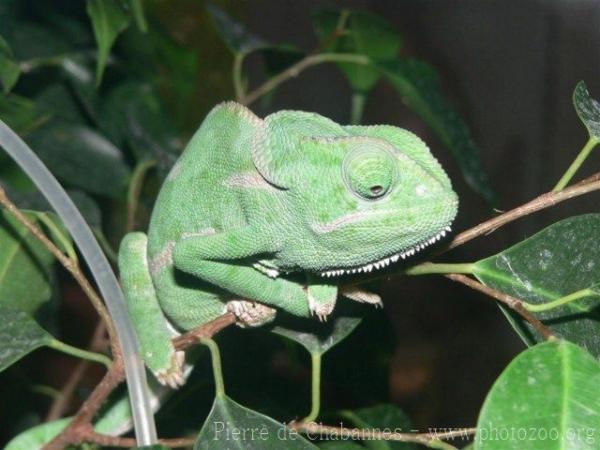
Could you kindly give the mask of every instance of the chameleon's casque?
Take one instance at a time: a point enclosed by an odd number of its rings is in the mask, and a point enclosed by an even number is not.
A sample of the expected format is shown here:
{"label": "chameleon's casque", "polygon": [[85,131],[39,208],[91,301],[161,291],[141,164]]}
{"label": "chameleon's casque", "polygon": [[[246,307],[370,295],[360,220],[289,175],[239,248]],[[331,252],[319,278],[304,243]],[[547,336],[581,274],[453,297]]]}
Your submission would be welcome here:
{"label": "chameleon's casque", "polygon": [[[444,236],[456,214],[458,201],[447,176],[425,144],[414,134],[394,126],[342,126],[317,114],[297,111],[280,111],[261,120],[244,106],[231,102],[218,105],[209,114],[166,179],[154,207],[148,234],[131,233],[122,242],[119,263],[126,297],[147,364],[164,383],[181,384],[181,358],[171,347],[169,322],[179,329],[189,329],[211,320],[230,309],[246,325],[258,325],[272,320],[278,308],[299,316],[317,315],[322,319],[331,313],[339,293],[335,276],[372,271],[409,256]],[[356,289],[346,289],[339,292],[353,300],[379,304],[378,296]],[[290,272],[306,273],[305,282],[286,275]]]}

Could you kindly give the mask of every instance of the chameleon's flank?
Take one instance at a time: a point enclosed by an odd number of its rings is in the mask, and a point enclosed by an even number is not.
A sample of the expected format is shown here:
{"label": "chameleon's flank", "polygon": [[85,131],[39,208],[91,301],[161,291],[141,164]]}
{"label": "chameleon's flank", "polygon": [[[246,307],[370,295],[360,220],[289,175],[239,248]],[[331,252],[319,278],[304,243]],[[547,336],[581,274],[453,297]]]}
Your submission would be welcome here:
{"label": "chameleon's flank", "polygon": [[[298,111],[280,111],[261,120],[245,107],[232,102],[218,105],[210,112],[163,184],[154,208],[147,237],[142,233],[129,233],[121,244],[119,262],[123,286],[145,361],[161,382],[174,386],[184,383],[182,373],[183,354],[176,353],[169,340],[176,331],[194,328],[232,310],[243,325],[258,326],[273,320],[278,309],[303,317],[314,315],[323,320],[332,313],[338,296],[337,276],[371,271],[406,258],[444,236],[457,212],[458,200],[448,177],[422,140],[410,132],[393,126],[343,126],[317,114]],[[338,293],[356,301],[380,304],[379,296],[354,288],[342,290]],[[286,274],[294,272],[306,274],[302,283]]]}

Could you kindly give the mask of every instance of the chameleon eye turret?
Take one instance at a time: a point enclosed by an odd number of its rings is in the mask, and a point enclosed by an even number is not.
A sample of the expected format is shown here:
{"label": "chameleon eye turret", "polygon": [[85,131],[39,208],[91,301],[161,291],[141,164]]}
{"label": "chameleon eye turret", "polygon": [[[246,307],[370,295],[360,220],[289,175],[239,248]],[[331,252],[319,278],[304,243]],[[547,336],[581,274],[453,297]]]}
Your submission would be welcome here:
{"label": "chameleon eye turret", "polygon": [[344,159],[341,170],[345,182],[348,188],[360,198],[368,200],[375,200],[383,198],[392,188],[398,181],[398,173],[396,161],[391,149],[387,148],[389,145],[374,139],[371,143],[361,143],[350,151]]}

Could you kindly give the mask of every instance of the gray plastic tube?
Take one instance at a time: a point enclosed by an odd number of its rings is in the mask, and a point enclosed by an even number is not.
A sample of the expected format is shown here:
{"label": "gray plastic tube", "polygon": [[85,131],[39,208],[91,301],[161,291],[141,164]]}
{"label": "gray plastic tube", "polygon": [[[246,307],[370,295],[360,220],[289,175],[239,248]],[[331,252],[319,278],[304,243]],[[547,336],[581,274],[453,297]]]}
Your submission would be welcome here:
{"label": "gray plastic tube", "polygon": [[136,336],[129,320],[123,295],[117,280],[105,256],[87,224],[74,204],[52,174],[27,145],[0,119],[0,144],[33,181],[65,224],[91,271],[105,301],[117,331],[122,351],[136,437],[139,446],[153,445],[157,441],[155,424],[153,418],[147,386],[145,369],[139,354]]}

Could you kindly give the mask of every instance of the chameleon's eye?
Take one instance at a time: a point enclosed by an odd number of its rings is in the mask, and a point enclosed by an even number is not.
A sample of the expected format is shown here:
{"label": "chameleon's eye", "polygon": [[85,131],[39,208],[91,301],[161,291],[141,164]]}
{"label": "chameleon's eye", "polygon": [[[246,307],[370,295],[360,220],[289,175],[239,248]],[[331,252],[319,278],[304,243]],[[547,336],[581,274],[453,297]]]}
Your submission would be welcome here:
{"label": "chameleon's eye", "polygon": [[392,153],[386,149],[381,147],[364,145],[350,151],[345,157],[342,168],[344,179],[349,189],[362,198],[373,200],[379,199],[383,197],[388,193],[395,182],[397,177],[397,163]]}

